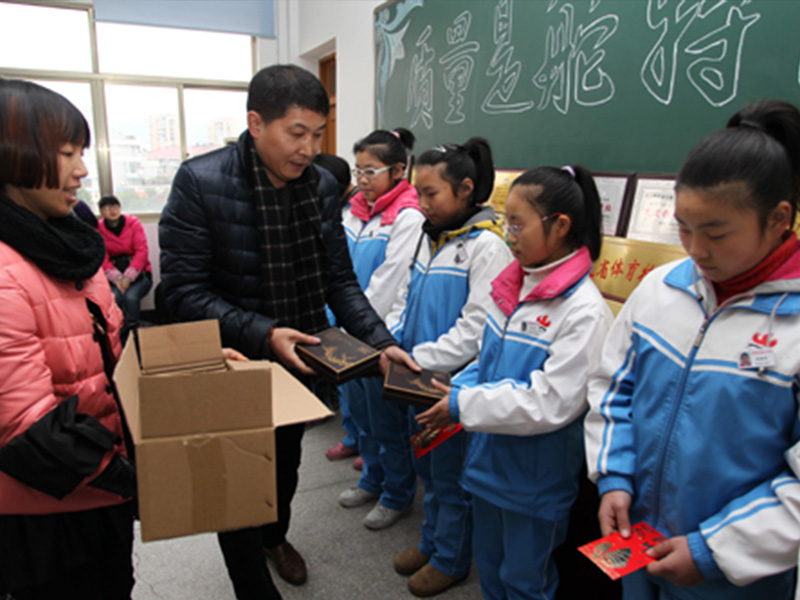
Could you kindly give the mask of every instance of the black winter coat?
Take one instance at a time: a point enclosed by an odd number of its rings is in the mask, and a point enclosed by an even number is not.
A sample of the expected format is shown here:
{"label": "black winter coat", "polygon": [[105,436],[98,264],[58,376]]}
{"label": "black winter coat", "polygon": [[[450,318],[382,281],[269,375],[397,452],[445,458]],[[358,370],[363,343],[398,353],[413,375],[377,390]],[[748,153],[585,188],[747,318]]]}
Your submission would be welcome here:
{"label": "black winter coat", "polygon": [[[260,236],[253,189],[253,174],[245,172],[243,156],[247,132],[243,132],[237,143],[184,162],[174,178],[169,198],[159,223],[161,290],[167,311],[173,320],[184,321],[214,318],[219,319],[223,344],[235,348],[251,358],[267,358],[266,338],[276,321],[263,311]],[[353,271],[341,218],[336,181],[330,173],[318,167],[321,177],[318,190],[322,220],[321,234],[328,253],[328,285],[326,301],[340,323],[353,335],[379,349],[395,343],[393,338],[362,292]]]}

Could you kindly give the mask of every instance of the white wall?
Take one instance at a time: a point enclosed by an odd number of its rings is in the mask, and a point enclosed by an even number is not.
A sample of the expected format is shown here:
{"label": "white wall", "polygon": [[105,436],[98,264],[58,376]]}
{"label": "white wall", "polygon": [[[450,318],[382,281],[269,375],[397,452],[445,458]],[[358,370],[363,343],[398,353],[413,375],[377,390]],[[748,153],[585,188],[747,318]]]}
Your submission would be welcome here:
{"label": "white wall", "polygon": [[[384,3],[384,0],[277,0],[276,34],[279,40],[279,53],[281,61],[297,63],[318,74],[318,59],[335,52],[337,64],[337,153],[352,163],[352,145],[374,129],[374,54],[373,9]],[[288,23],[283,22],[284,16],[288,19]]]}

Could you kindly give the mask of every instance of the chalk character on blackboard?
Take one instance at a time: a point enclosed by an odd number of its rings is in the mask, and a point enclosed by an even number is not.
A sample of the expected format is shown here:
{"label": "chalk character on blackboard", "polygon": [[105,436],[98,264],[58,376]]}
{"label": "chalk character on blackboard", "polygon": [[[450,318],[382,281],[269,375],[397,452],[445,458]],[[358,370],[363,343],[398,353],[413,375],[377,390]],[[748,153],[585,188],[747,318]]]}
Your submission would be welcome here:
{"label": "chalk character on blackboard", "polygon": [[[586,381],[599,363],[602,342],[614,317],[589,275],[601,249],[601,205],[591,172],[577,165],[562,168],[542,167],[524,172],[512,184],[506,205],[507,237],[515,260],[493,280],[490,306],[478,359],[456,376],[451,387],[437,386],[446,395],[432,408],[416,418],[422,424],[438,428],[457,422],[472,434],[462,476],[463,489],[472,494],[474,522],[473,550],[485,599],[555,599],[560,577],[552,553],[566,538],[571,507],[578,496],[581,468],[584,462],[582,417],[586,409]],[[590,530],[582,542],[600,537]]]}
{"label": "chalk character on blackboard", "polygon": [[[359,283],[376,313],[385,320],[399,289],[405,288],[411,273],[408,268],[424,217],[420,209],[416,190],[404,176],[415,139],[411,132],[403,128],[391,130],[376,130],[354,144],[355,166],[352,172],[360,190],[343,211],[342,217],[354,270]],[[408,411],[406,406],[382,400],[382,379],[372,377],[355,379],[341,386],[342,425],[352,442],[344,445],[357,447],[363,462],[362,474],[357,485],[339,494],[339,503],[347,509],[378,500],[362,522],[368,529],[379,530],[389,527],[409,512],[416,490],[416,476],[408,440]],[[343,449],[342,441],[328,453]]]}
{"label": "chalk character on blackboard", "polygon": [[467,41],[472,16],[469,11],[464,11],[455,19],[452,27],[447,30],[447,41],[449,45],[454,47],[439,59],[439,63],[445,66],[444,79],[445,88],[450,92],[449,111],[444,121],[449,124],[456,124],[464,122],[466,117],[462,110],[464,103],[464,98],[463,94],[469,85],[475,63],[475,58],[469,54],[480,52],[480,44],[475,41]]}
{"label": "chalk character on blackboard", "polygon": [[513,0],[498,0],[494,9],[493,38],[495,44],[490,64],[486,72],[487,76],[496,78],[480,109],[487,114],[511,114],[523,112],[531,109],[534,105],[533,101],[511,102],[511,97],[515,90],[520,77],[521,69],[521,61],[513,60],[514,46],[510,43],[513,31]]}
{"label": "chalk character on blackboard", "polygon": [[[568,114],[573,95],[576,103],[583,106],[596,106],[613,100],[615,92],[614,79],[601,67],[607,52],[601,47],[616,33],[619,23],[619,16],[615,14],[604,15],[589,23],[583,23],[575,14],[575,5],[566,2],[557,9],[562,21],[557,26],[549,25],[544,43],[544,58],[532,81],[542,92],[537,109],[545,110],[551,103],[561,114]],[[551,1],[546,12],[550,13],[558,5]],[[578,6],[586,6],[585,1]]]}
{"label": "chalk character on blackboard", "polygon": [[[398,299],[386,321],[396,338],[424,368],[451,373],[461,369],[476,357],[490,299],[490,282],[512,259],[493,209],[482,205],[490,198],[494,181],[494,168],[489,144],[483,138],[472,138],[463,145],[445,145],[426,152],[418,159],[415,182],[419,191],[421,208],[426,217],[415,251],[410,282]],[[421,530],[422,542],[396,556],[395,571],[410,576],[408,586],[413,595],[424,596],[439,594],[467,576],[471,561],[472,514],[470,496],[461,488],[460,480],[468,439],[462,430],[414,462],[425,489],[423,507],[425,518]],[[411,434],[423,429],[412,419]],[[411,408],[410,416],[416,416],[422,409]]]}
{"label": "chalk character on blackboard", "polygon": [[[627,539],[633,522],[644,521],[668,538],[647,553],[658,560],[622,580],[626,599],[651,600],[659,598],[733,600],[791,597],[800,538],[800,481],[788,470],[783,453],[800,439],[796,394],[800,363],[800,246],[793,228],[800,186],[800,112],[789,103],[773,100],[752,104],[729,119],[728,128],[708,135],[694,147],[677,175],[675,213],[682,244],[690,257],[654,269],[631,294],[608,334],[600,368],[589,383],[590,410],[586,422],[588,468],[601,493],[599,520],[603,535],[618,531]],[[732,352],[745,352],[755,338],[769,351],[760,370],[729,368]]]}
{"label": "chalk character on blackboard", "polygon": [[[725,2],[709,3],[696,1],[677,11],[673,3],[649,0],[647,10],[647,26],[661,34],[644,60],[640,73],[641,80],[650,94],[662,104],[669,105],[673,98],[680,59],[691,61],[686,68],[686,75],[693,87],[714,107],[724,106],[737,96],[742,53],[747,29],[761,18],[760,12],[744,16],[745,1],[740,6]],[[721,13],[727,9],[727,16]]]}
{"label": "chalk character on blackboard", "polygon": [[421,119],[426,128],[431,129],[433,125],[433,69],[430,65],[436,54],[435,50],[428,45],[427,41],[432,32],[432,28],[429,24],[417,39],[416,45],[419,50],[414,55],[412,59],[406,110],[414,109],[410,124],[413,128]]}

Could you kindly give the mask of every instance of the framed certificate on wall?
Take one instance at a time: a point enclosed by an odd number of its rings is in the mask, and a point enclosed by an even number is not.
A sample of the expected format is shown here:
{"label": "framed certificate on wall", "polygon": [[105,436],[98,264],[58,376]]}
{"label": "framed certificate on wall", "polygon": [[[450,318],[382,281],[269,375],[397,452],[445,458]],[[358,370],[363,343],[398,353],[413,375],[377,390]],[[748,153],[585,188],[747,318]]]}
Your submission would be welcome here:
{"label": "framed certificate on wall", "polygon": [[675,207],[675,175],[665,175],[636,174],[634,177],[630,216],[625,237],[632,239],[655,242],[675,246],[681,245],[678,233],[678,224],[674,217]]}
{"label": "framed certificate on wall", "polygon": [[604,236],[624,236],[625,221],[629,213],[628,198],[632,191],[630,183],[633,179],[633,174],[606,172],[596,172],[592,174],[601,200],[602,232]]}

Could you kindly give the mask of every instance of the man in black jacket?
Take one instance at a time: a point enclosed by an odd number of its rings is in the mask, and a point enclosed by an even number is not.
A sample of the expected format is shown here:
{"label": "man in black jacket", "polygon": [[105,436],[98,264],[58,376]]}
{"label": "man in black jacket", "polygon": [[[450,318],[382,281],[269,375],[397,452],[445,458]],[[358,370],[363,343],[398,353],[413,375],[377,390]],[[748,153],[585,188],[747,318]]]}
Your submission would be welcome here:
{"label": "man in black jacket", "polygon": [[[293,65],[276,65],[259,71],[250,82],[247,105],[248,128],[236,143],[181,164],[159,224],[162,291],[166,309],[172,320],[218,319],[224,345],[236,348],[249,357],[277,359],[307,383],[315,373],[295,354],[295,344],[319,342],[310,334],[327,327],[326,302],[341,324],[352,334],[384,352],[382,359],[411,363],[364,297],[353,272],[340,215],[336,182],[329,173],[310,164],[319,151],[329,105],[327,93],[314,75]],[[219,540],[238,600],[280,599],[267,568],[264,553],[275,563],[282,578],[298,586],[306,580],[305,561],[285,538],[289,524],[291,499],[296,491],[303,424],[278,428],[276,438],[279,521],[275,524],[219,534]]]}

